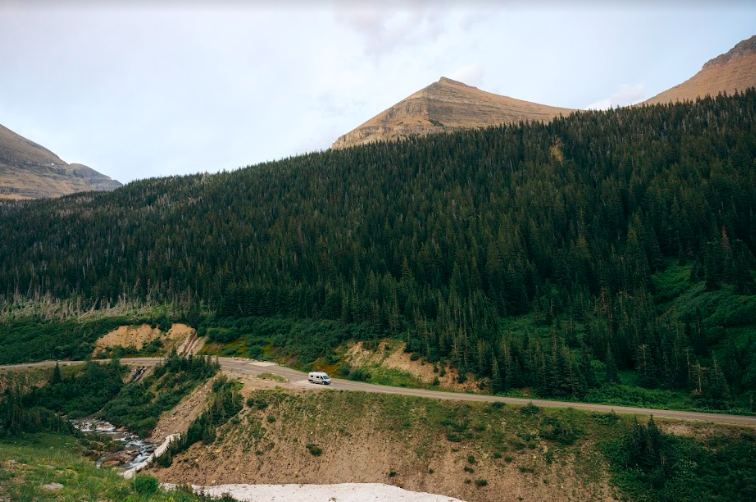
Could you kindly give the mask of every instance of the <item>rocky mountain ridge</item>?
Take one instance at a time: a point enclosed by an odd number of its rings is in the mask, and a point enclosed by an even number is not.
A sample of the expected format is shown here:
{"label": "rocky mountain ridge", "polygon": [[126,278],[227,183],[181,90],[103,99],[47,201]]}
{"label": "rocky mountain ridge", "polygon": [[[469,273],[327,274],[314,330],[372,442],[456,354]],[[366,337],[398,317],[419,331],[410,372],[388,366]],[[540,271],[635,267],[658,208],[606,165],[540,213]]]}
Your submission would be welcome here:
{"label": "rocky mountain ridge", "polygon": [[84,191],[110,191],[122,186],[121,183],[83,164],[68,164],[51,151],[32,141],[17,134],[0,124],[0,199],[14,199],[18,200],[56,197]]}
{"label": "rocky mountain ridge", "polygon": [[558,115],[567,115],[574,110],[548,106],[490,93],[442,76],[440,80],[411,95],[338,139],[333,145],[335,149],[386,140],[397,140],[416,135],[421,135],[528,121],[549,121]]}
{"label": "rocky mountain ridge", "polygon": [[[400,140],[411,136],[529,121],[547,122],[560,115],[567,115],[575,110],[533,103],[490,93],[442,76],[438,81],[413,94],[340,137],[333,143],[332,148],[337,149],[380,141]],[[647,100],[644,104],[652,104],[691,100],[709,95],[714,96],[722,92],[729,94],[756,86],[756,35],[739,43],[729,51],[707,62],[699,73],[690,79]]]}
{"label": "rocky mountain ridge", "polygon": [[723,92],[731,95],[737,91],[743,91],[756,85],[756,35],[738,43],[731,50],[712,59],[703,65],[702,69],[695,75],[686,81],[647,100],[644,104],[654,104],[681,101],[691,101],[708,95],[715,96]]}

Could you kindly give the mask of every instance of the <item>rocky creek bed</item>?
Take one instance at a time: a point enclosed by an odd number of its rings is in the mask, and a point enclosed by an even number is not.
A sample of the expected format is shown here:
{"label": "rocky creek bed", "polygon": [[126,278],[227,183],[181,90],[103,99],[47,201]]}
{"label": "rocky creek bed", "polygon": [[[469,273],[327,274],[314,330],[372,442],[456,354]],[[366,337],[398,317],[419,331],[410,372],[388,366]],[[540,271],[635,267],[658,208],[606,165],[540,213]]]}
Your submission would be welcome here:
{"label": "rocky creek bed", "polygon": [[[128,478],[146,466],[153,457],[158,449],[166,449],[145,440],[123,428],[118,428],[109,422],[91,417],[72,420],[72,424],[79,430],[87,435],[107,437],[123,447],[116,451],[108,452],[99,457],[96,461],[97,467],[111,467],[123,472],[124,476]],[[170,440],[170,437],[165,444]]]}

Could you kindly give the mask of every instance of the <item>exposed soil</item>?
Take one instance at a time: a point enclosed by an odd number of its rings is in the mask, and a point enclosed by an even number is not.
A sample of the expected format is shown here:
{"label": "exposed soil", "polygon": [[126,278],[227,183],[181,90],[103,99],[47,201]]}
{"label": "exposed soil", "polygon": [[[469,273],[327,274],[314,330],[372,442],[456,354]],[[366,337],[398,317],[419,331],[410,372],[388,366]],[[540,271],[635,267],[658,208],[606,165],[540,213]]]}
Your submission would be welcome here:
{"label": "exposed soil", "polygon": [[133,347],[140,350],[155,339],[161,339],[165,352],[176,348],[180,355],[196,354],[201,348],[204,341],[197,339],[195,329],[184,324],[175,323],[165,334],[158,328],[152,328],[148,323],[137,326],[127,325],[121,326],[97,340],[93,355],[97,355],[105,348],[124,347]]}
{"label": "exposed soil", "polygon": [[168,435],[185,432],[191,423],[203,410],[209,393],[212,387],[212,380],[209,380],[205,385],[198,387],[187,396],[174,408],[161,416],[149,439],[150,442],[158,444],[163,442]]}
{"label": "exposed soil", "polygon": [[[381,366],[402,371],[411,375],[425,383],[431,384],[435,378],[439,379],[439,388],[463,392],[479,390],[480,381],[475,379],[472,374],[468,374],[465,383],[458,383],[459,374],[456,368],[446,365],[445,374],[441,376],[442,363],[433,364],[426,362],[423,358],[413,361],[410,354],[404,351],[405,343],[396,344],[383,341],[378,346],[376,351],[366,350],[361,342],[352,345],[347,352],[346,357],[347,362],[354,367]],[[390,350],[386,350],[386,346],[390,346]]]}

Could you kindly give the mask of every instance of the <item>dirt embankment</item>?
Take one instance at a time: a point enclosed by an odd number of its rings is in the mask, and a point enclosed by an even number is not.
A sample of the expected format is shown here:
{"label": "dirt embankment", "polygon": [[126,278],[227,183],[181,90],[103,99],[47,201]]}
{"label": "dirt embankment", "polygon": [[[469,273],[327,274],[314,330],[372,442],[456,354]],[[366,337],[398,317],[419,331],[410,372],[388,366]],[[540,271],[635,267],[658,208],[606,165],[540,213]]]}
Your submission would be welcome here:
{"label": "dirt embankment", "polygon": [[350,347],[346,354],[345,359],[352,367],[362,367],[369,368],[373,366],[383,367],[398,370],[409,374],[424,383],[431,384],[437,377],[439,382],[438,387],[442,389],[454,390],[458,392],[479,391],[480,381],[475,379],[472,374],[467,374],[464,382],[459,384],[459,371],[443,362],[434,364],[428,362],[421,358],[412,361],[413,354],[404,352],[405,343],[393,343],[384,340],[378,344],[376,351],[366,350],[361,342],[359,342]]}
{"label": "dirt embankment", "polygon": [[[473,502],[580,500],[613,501],[603,458],[590,441],[569,449],[554,449],[552,444],[536,439],[526,448],[519,438],[534,435],[533,424],[522,420],[520,411],[474,405],[440,403],[431,400],[391,397],[360,393],[296,391],[292,384],[285,384],[286,390],[259,392],[249,387],[273,388],[279,384],[247,377],[243,391],[247,403],[241,413],[218,431],[218,439],[212,444],[197,443],[174,459],[172,466],[166,469],[151,468],[150,473],[165,482],[210,485],[238,483],[257,484],[286,484],[387,483],[410,490],[441,494]],[[469,410],[468,430],[455,439],[442,424],[448,407],[451,422],[466,422]]]}
{"label": "dirt embankment", "polygon": [[180,355],[196,354],[202,347],[203,340],[197,338],[195,329],[184,324],[176,323],[166,332],[162,332],[159,328],[144,324],[138,326],[128,325],[121,326],[97,340],[93,355],[96,356],[108,348],[123,347],[133,347],[137,350],[141,350],[154,341],[159,340],[162,344],[162,351],[167,353],[175,348]]}

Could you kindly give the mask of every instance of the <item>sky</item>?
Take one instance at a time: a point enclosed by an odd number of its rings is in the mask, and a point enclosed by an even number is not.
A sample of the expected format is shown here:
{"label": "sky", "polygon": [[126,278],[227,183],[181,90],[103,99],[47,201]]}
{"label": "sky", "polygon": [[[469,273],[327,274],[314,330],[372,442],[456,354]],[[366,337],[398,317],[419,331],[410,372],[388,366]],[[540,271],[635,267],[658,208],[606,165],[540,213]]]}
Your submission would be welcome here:
{"label": "sky", "polygon": [[57,154],[65,161],[85,164],[124,183],[150,177],[226,170],[328,148],[336,139],[407,96],[445,76],[487,91],[548,105],[580,109],[615,107],[643,101],[693,76],[704,63],[756,33],[756,2],[653,1],[630,2],[585,0],[581,2],[406,0],[281,0],[277,2],[137,0],[120,2],[87,0],[0,0],[0,123]]}

